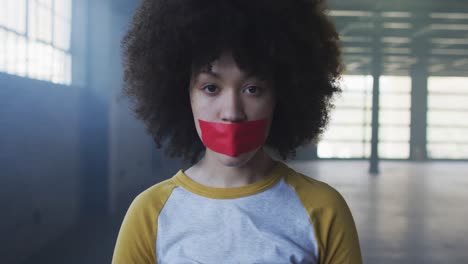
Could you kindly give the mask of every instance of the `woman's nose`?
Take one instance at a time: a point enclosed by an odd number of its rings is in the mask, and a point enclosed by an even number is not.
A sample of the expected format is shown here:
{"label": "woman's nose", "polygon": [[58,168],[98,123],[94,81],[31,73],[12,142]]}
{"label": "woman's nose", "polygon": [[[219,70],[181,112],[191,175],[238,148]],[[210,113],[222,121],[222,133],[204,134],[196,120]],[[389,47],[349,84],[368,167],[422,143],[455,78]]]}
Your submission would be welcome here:
{"label": "woman's nose", "polygon": [[241,95],[233,91],[229,91],[231,92],[225,94],[221,101],[221,117],[222,121],[226,122],[230,122],[234,123],[246,121],[247,118],[245,112],[244,105],[242,101]]}

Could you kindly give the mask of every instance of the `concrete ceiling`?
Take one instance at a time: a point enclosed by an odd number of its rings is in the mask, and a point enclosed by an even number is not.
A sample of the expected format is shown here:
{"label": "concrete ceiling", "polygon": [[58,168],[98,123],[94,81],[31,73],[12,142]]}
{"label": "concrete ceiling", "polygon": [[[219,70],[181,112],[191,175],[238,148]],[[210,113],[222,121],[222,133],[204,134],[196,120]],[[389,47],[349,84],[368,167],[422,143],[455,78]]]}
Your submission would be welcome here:
{"label": "concrete ceiling", "polygon": [[346,65],[348,74],[370,74],[374,66],[373,62],[377,55],[382,62],[383,74],[390,75],[409,75],[412,68],[419,67],[425,67],[430,75],[451,76],[468,76],[468,0],[459,1],[449,0],[429,0],[407,1],[396,0],[388,1],[354,0],[329,0],[330,15],[335,22],[341,37]]}

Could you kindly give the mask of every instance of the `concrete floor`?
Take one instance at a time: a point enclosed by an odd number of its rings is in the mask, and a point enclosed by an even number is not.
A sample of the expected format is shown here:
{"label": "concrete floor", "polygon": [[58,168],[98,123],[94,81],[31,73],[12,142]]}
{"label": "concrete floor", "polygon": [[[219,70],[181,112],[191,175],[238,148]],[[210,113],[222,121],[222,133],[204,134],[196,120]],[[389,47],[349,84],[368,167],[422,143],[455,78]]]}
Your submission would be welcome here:
{"label": "concrete floor", "polygon": [[[375,264],[397,263],[401,264],[468,263],[468,162],[409,163],[405,162],[381,162],[381,174],[377,176],[368,175],[368,162],[354,161],[321,161],[319,162],[291,162],[290,166],[308,175],[328,183],[340,191],[348,202],[355,219],[360,238],[364,263]],[[24,263],[72,264],[79,263],[110,263],[115,240],[121,220],[121,216],[111,219],[101,219],[89,220],[78,226]]]}
{"label": "concrete floor", "polygon": [[348,202],[354,216],[360,238],[364,263],[376,263],[381,264],[394,263],[423,264],[442,263],[468,263],[468,162],[432,163],[382,162],[380,168],[381,174],[377,176],[368,175],[368,164],[359,162],[330,162],[314,163],[295,163],[293,167],[330,184],[339,190]]}

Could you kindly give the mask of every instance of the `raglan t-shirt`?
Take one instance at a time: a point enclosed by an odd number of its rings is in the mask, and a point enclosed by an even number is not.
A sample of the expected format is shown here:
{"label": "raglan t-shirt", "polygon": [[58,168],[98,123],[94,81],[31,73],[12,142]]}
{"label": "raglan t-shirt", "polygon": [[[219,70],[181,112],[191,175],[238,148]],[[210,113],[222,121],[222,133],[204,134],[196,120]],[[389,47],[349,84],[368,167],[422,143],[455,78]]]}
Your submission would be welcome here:
{"label": "raglan t-shirt", "polygon": [[343,197],[331,186],[297,172],[282,162],[277,161],[270,173],[254,183],[239,187],[229,188],[216,188],[202,185],[193,180],[180,170],[171,178],[152,186],[137,196],[131,204],[122,223],[115,247],[112,263],[116,264],[147,263],[168,263],[172,264],[191,263],[269,263],[300,263],[361,264],[362,260],[358,237],[351,213]]}

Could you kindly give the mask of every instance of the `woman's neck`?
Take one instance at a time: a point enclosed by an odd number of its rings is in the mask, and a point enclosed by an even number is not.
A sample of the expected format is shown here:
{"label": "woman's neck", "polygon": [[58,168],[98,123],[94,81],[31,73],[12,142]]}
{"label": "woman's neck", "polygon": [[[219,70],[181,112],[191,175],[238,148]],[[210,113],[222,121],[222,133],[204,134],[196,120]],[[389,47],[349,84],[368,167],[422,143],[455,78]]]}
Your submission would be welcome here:
{"label": "woman's neck", "polygon": [[275,163],[275,162],[261,147],[252,158],[251,158],[245,163],[239,166],[228,166],[219,162],[212,152],[207,151],[202,159],[196,164],[184,172],[186,175],[193,180],[203,185],[212,187],[227,188],[238,187],[253,183],[268,175]]}

